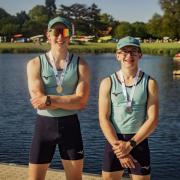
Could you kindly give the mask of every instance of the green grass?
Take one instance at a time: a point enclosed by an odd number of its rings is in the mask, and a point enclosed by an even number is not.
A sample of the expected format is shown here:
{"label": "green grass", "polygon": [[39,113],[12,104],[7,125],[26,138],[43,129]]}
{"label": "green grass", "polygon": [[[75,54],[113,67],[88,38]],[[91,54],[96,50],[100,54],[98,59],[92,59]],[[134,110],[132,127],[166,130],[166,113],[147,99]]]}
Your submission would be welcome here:
{"label": "green grass", "polygon": [[143,53],[149,54],[162,55],[173,56],[177,53],[180,52],[180,43],[143,43],[142,46]]}
{"label": "green grass", "polygon": [[[47,51],[50,47],[49,44],[45,43],[44,43],[41,45],[30,43],[0,43],[0,53],[36,53],[43,52]],[[141,45],[143,53],[147,54],[162,55],[173,56],[177,53],[180,52],[180,43],[142,43]],[[78,53],[114,53],[116,49],[116,44],[114,43],[87,43],[79,45],[73,44],[75,45],[70,45],[69,49],[71,52]]]}

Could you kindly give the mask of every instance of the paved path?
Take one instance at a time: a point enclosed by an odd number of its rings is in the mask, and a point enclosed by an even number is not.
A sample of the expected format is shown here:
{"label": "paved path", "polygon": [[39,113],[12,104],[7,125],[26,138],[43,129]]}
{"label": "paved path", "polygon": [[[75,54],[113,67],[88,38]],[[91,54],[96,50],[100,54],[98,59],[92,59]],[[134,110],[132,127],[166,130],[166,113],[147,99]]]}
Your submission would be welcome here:
{"label": "paved path", "polygon": [[[13,164],[6,164],[0,163],[0,180],[27,180],[28,170],[28,166],[25,166]],[[66,180],[64,171],[60,170],[55,170],[49,169],[46,176],[46,180]],[[100,180],[102,179],[100,175],[96,175],[84,173],[83,176],[83,180]],[[123,178],[123,180],[129,180],[129,178]]]}
{"label": "paved path", "polygon": [[[13,165],[5,164],[0,164],[0,180],[27,180],[28,172],[27,166],[24,166],[12,164]],[[46,180],[66,180],[64,171],[56,170],[49,169],[47,173]],[[100,180],[101,178],[100,176],[96,175],[87,174],[83,174],[83,180]]]}

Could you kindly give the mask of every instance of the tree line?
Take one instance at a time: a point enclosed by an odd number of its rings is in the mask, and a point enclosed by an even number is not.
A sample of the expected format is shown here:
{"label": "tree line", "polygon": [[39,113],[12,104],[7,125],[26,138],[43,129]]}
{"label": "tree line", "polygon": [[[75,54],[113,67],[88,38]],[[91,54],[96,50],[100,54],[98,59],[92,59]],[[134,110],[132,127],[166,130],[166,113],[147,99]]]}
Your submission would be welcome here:
{"label": "tree line", "polygon": [[59,15],[67,18],[74,24],[75,28],[76,35],[93,35],[96,37],[100,37],[104,36],[111,35],[115,38],[120,38],[127,35],[138,37],[145,39],[153,38],[154,39],[161,39],[166,36],[172,39],[180,40],[180,0],[159,0],[159,3],[163,11],[163,15],[155,14],[152,17],[147,23],[141,22],[130,23],[128,22],[115,20],[112,16],[106,13],[102,13],[101,11],[95,3],[88,7],[87,5],[83,4],[75,3],[69,6],[61,5],[57,8],[54,0],[45,0],[45,5],[37,5],[31,9],[28,13],[22,11],[13,16],[7,12],[2,8],[0,8],[0,36],[6,36],[9,41],[13,35],[18,34],[23,34],[24,37],[29,37],[41,34],[45,34],[47,28],[47,24],[50,19]]}

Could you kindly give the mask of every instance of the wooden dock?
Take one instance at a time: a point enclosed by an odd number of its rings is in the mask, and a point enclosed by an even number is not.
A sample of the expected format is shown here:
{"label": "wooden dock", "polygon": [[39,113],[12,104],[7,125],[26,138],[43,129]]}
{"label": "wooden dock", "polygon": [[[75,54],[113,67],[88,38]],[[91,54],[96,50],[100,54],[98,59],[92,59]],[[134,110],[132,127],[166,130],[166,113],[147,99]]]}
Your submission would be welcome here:
{"label": "wooden dock", "polygon": [[[0,163],[0,180],[27,180],[28,176],[28,166],[19,165],[13,164],[6,164]],[[62,170],[57,170],[49,169],[46,176],[46,180],[66,180],[64,171]],[[83,180],[100,180],[102,179],[100,175],[97,175],[85,173],[83,175]],[[123,180],[129,180],[129,178],[123,178]]]}

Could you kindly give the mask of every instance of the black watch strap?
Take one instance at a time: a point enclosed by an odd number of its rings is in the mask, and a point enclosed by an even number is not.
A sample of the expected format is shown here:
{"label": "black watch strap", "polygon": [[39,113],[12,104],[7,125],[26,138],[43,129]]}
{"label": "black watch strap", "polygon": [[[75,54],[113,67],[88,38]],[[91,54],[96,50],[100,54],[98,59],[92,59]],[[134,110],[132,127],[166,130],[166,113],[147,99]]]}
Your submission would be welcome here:
{"label": "black watch strap", "polygon": [[132,140],[128,141],[130,142],[131,147],[135,148],[137,144],[136,141]]}
{"label": "black watch strap", "polygon": [[51,104],[51,100],[50,96],[47,96],[45,104],[46,106],[50,106]]}

